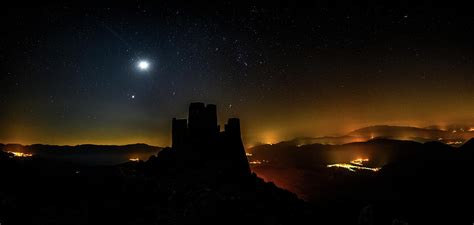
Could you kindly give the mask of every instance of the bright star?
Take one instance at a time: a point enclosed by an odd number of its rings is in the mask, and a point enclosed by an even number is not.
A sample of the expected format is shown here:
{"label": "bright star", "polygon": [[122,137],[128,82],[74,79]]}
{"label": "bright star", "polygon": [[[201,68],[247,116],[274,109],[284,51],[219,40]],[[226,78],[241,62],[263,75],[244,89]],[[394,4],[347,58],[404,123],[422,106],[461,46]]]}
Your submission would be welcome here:
{"label": "bright star", "polygon": [[138,63],[138,68],[141,70],[146,70],[148,69],[150,65],[149,62],[143,60]]}

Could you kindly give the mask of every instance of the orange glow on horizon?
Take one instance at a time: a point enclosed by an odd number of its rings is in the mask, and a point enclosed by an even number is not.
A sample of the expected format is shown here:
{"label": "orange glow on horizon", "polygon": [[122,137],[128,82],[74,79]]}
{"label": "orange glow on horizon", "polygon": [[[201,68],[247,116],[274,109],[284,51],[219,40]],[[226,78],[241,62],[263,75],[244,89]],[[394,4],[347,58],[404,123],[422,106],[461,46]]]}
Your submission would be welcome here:
{"label": "orange glow on horizon", "polygon": [[[5,133],[4,136],[0,136],[0,143],[18,143],[24,145],[38,144],[65,145],[95,144],[100,145],[122,145],[138,143],[144,143],[156,146],[165,147],[170,145],[170,138],[167,132],[152,134],[144,133],[131,136],[124,130],[110,132],[96,131],[89,133],[81,131],[76,135],[71,135],[75,131],[58,133],[54,130],[51,134],[48,129],[44,130],[17,124],[8,128],[12,132]],[[287,127],[287,130],[267,124],[262,125],[263,130],[257,129],[253,129],[250,133],[246,133],[244,128],[242,135],[246,148],[251,148],[260,144],[273,144],[299,137],[342,137],[352,131],[362,128],[379,124],[386,124],[389,126],[405,126],[422,128],[430,124],[438,124],[426,122],[412,122],[414,123],[403,122],[371,123],[365,123],[355,122],[347,125],[347,131],[342,130],[337,127],[338,123],[328,122],[326,127],[317,123],[319,122],[311,123],[307,122],[304,126],[309,127],[311,131],[302,130],[297,133],[292,132],[293,129],[299,129],[300,125],[299,122]],[[378,137],[380,134],[374,132],[364,136],[357,136],[347,137],[334,142],[330,139],[319,139],[317,143],[328,144],[343,144],[353,142],[364,142]],[[469,127],[469,123],[466,121],[466,128],[448,129],[452,135],[464,135],[460,138],[468,140],[474,131],[474,127]],[[412,134],[399,134],[398,140],[411,140]],[[438,129],[447,131],[447,126],[442,123],[438,123],[442,125],[433,125]],[[333,130],[339,130],[335,134]],[[306,142],[300,144],[311,144]],[[272,130],[267,128],[272,126]],[[335,135],[327,135],[333,133]],[[323,128],[329,128],[325,130]],[[324,132],[321,132],[322,128]]]}
{"label": "orange glow on horizon", "polygon": [[276,134],[275,133],[270,131],[271,132],[264,132],[262,136],[263,136],[262,141],[265,144],[274,144],[280,141],[282,141],[278,139]]}

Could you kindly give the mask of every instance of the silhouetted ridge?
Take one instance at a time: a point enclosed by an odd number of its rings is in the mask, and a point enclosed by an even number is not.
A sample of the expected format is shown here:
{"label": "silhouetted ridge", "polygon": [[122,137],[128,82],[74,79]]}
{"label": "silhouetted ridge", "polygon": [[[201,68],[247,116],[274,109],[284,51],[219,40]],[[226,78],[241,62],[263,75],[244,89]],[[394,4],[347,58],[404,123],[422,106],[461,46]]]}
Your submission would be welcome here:
{"label": "silhouetted ridge", "polygon": [[474,149],[474,138],[472,138],[470,139],[461,146],[462,149]]}

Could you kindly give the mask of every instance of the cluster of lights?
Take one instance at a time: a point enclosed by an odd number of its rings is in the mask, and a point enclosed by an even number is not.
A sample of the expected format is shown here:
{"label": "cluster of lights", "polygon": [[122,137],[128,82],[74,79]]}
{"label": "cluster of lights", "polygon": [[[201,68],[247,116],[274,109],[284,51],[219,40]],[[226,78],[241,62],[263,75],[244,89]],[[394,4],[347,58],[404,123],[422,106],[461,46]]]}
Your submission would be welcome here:
{"label": "cluster of lights", "polygon": [[461,141],[450,141],[445,144],[452,145],[460,145],[464,143]]}
{"label": "cluster of lights", "polygon": [[353,172],[356,172],[356,170],[367,170],[376,172],[380,170],[382,168],[378,167],[374,168],[368,167],[363,166],[364,162],[368,162],[369,160],[370,159],[365,159],[360,158],[350,161],[350,163],[345,163],[331,164],[326,166],[329,168],[334,167],[343,168],[347,169]]}
{"label": "cluster of lights", "polygon": [[137,162],[141,160],[138,158],[129,158],[129,160],[133,162]]}
{"label": "cluster of lights", "polygon": [[265,163],[269,163],[269,161],[267,160],[261,160],[263,161],[257,160],[252,160],[254,161],[249,161],[249,164],[252,165],[260,165]]}
{"label": "cluster of lights", "polygon": [[19,157],[23,158],[32,157],[33,155],[29,153],[17,152],[6,151],[9,153],[13,154],[14,157]]}
{"label": "cluster of lights", "polygon": [[357,165],[362,166],[364,162],[368,162],[369,160],[370,159],[366,159],[361,158],[353,160],[349,163]]}
{"label": "cluster of lights", "polygon": [[374,168],[359,166],[351,164],[343,163],[339,164],[335,164],[327,165],[327,167],[335,167],[344,168],[349,170],[353,172],[356,172],[356,170],[368,170],[376,172],[380,170],[382,168]]}

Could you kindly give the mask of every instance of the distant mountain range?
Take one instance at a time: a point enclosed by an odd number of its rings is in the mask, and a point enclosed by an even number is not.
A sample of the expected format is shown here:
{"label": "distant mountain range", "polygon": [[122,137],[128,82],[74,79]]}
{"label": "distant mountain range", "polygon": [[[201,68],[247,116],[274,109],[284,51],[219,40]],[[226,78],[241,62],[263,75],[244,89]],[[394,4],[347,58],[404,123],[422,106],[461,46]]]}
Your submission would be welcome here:
{"label": "distant mountain range", "polygon": [[356,159],[371,159],[367,164],[374,167],[381,167],[387,164],[407,158],[415,158],[420,160],[424,160],[438,156],[439,151],[445,152],[449,154],[455,150],[469,151],[466,149],[474,149],[474,138],[469,140],[463,146],[455,147],[439,142],[429,142],[421,143],[408,140],[396,140],[375,138],[365,142],[355,142],[338,145],[327,145],[318,143],[303,145],[297,145],[293,142],[281,142],[277,144],[256,146],[247,150],[251,164],[256,164],[260,165],[269,164],[276,166],[306,168],[325,166],[329,164],[342,163],[346,163]]}
{"label": "distant mountain range", "polygon": [[435,126],[431,126],[423,128],[404,126],[377,125],[361,128],[353,131],[345,135],[341,136],[330,137],[326,136],[322,137],[301,137],[288,141],[297,145],[303,145],[316,143],[337,145],[355,142],[364,142],[373,139],[379,138],[397,140],[409,140],[423,143],[432,141],[436,141],[455,146],[459,146],[471,138],[474,138],[474,126],[470,126],[452,125],[442,128]]}
{"label": "distant mountain range", "polygon": [[112,165],[130,161],[131,160],[147,160],[151,155],[155,155],[163,148],[144,144],[114,145],[98,145],[88,144],[72,146],[45,145],[41,144],[27,145],[13,144],[0,144],[0,150],[7,152],[24,153],[31,154],[35,157],[45,158],[83,164],[96,165]]}
{"label": "distant mountain range", "polygon": [[[322,137],[299,137],[288,141],[284,141],[274,145],[272,149],[279,148],[283,146],[292,147],[300,147],[306,145],[319,146],[312,144],[333,145],[341,145],[358,142],[364,142],[376,139],[385,139],[411,141],[423,143],[435,141],[443,143],[455,147],[460,146],[468,140],[474,137],[474,126],[470,126],[452,125],[441,128],[436,126],[431,126],[422,128],[406,126],[398,126],[378,125],[361,128],[353,131],[345,135],[332,137],[328,136]],[[43,157],[53,159],[64,160],[78,163],[96,165],[110,165],[122,163],[131,160],[146,160],[152,155],[156,155],[162,148],[145,144],[113,145],[96,145],[88,144],[72,146],[43,145],[41,144],[28,145],[12,144],[0,144],[0,150],[14,152],[28,153],[38,157]],[[254,147],[246,150],[251,153],[258,149],[265,148],[269,148],[269,145],[258,145]]]}

